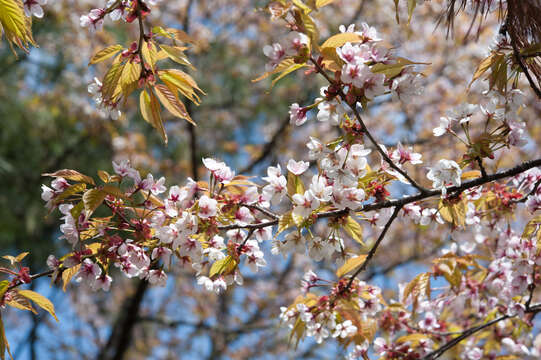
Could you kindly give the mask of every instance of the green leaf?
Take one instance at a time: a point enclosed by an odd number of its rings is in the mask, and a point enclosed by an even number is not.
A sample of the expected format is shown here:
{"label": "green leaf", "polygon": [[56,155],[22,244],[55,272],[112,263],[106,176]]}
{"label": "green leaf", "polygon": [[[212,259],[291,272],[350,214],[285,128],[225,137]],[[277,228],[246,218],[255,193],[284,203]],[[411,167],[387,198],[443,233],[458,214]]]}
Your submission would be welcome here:
{"label": "green leaf", "polygon": [[310,16],[306,13],[301,13],[301,18],[303,25],[304,29],[310,40],[309,49],[312,47],[316,47],[317,48],[319,41],[319,31],[317,26],[311,16]]}
{"label": "green leaf", "polygon": [[253,82],[257,82],[262,80],[270,76],[281,72],[287,69],[293,65],[295,64],[294,59],[292,58],[287,58],[283,60],[272,70],[266,72],[260,76],[256,78],[251,80]]}
{"label": "green leaf", "polygon": [[104,200],[107,195],[107,193],[98,188],[94,188],[87,191],[83,194],[83,199],[85,214],[88,219],[94,211],[102,204]]}
{"label": "green leaf", "polygon": [[101,90],[102,95],[104,100],[108,101],[112,100],[120,80],[122,74],[124,69],[125,63],[117,62],[112,65],[104,76],[103,83]]}
{"label": "green leaf", "polygon": [[10,46],[13,51],[13,45],[17,46],[26,52],[28,52],[28,46],[31,45],[36,46],[32,36],[31,27],[31,18],[26,18],[24,11],[23,2],[20,0],[0,0],[0,37],[3,29],[3,31]]}
{"label": "green leaf", "polygon": [[366,259],[367,255],[360,255],[351,258],[346,261],[336,272],[337,277],[340,278],[342,277],[346,274],[356,269],[362,265]]}
{"label": "green leaf", "polygon": [[48,312],[54,317],[57,322],[59,321],[55,314],[54,305],[47,298],[36,292],[29,290],[19,290],[18,293],[23,296],[30,300],[32,300],[35,304]]}
{"label": "green leaf", "polygon": [[74,219],[78,219],[81,213],[84,209],[84,203],[83,201],[79,201],[70,211],[70,213]]}
{"label": "green leaf", "polygon": [[7,280],[2,280],[4,281],[0,281],[0,300],[3,297],[9,287],[9,281]]}
{"label": "green leaf", "polygon": [[95,64],[105,60],[111,57],[112,57],[120,51],[124,49],[122,45],[116,44],[118,45],[112,45],[105,48],[99,51],[95,54],[92,57],[89,63],[89,65]]}
{"label": "green leaf", "polygon": [[379,63],[374,65],[369,69],[374,73],[380,73],[384,74],[388,78],[392,78],[400,74],[406,66],[415,65],[431,65],[428,63],[414,62],[402,57],[397,57],[396,63],[389,64],[385,64]]}
{"label": "green leaf", "polygon": [[82,264],[78,264],[74,266],[69,268],[64,269],[62,273],[63,286],[63,290],[65,293],[67,286],[73,277],[73,276],[77,274]]}
{"label": "green leaf", "polygon": [[184,52],[187,48],[185,47],[178,47],[174,46],[160,45],[160,47],[166,54],[170,59],[182,65],[188,66],[193,69],[195,70],[195,69],[188,59]]}
{"label": "green leaf", "polygon": [[302,64],[295,64],[291,66],[285,70],[278,76],[272,80],[271,84],[271,88],[280,80],[289,74],[297,70],[306,66],[308,66],[304,63]]}
{"label": "green leaf", "polygon": [[292,213],[291,211],[279,217],[279,219],[278,228],[274,238],[278,238],[277,237],[280,233],[293,226],[295,223],[292,217]]}
{"label": "green leaf", "polygon": [[77,194],[86,190],[86,184],[84,183],[78,183],[76,184],[70,185],[69,187],[53,199],[55,204],[59,203],[63,200],[68,198],[73,195]]}
{"label": "green leaf", "polygon": [[496,59],[497,54],[493,53],[481,61],[476,70],[469,85],[468,86],[468,91],[473,83],[473,82],[477,80],[479,78],[492,66]]}
{"label": "green leaf", "polygon": [[5,330],[2,318],[0,313],[0,358],[1,360],[5,360],[5,353],[7,349],[10,358],[13,360],[12,353],[11,355],[9,344],[5,334]]}
{"label": "green leaf", "polygon": [[288,171],[287,184],[287,190],[289,195],[292,196],[295,194],[299,194],[303,195],[305,191],[305,187],[300,177]]}
{"label": "green leaf", "polygon": [[224,258],[213,263],[213,265],[212,265],[209,273],[209,277],[212,277],[216,275],[228,274],[232,272],[236,267],[237,263],[236,260],[231,256],[229,255]]}
{"label": "green leaf", "polygon": [[178,91],[197,105],[201,104],[200,103],[200,97],[198,96],[197,91],[205,95],[205,92],[201,90],[191,76],[179,70],[175,69],[168,69],[170,70],[157,71],[160,78],[175,95]]}
{"label": "green leaf", "polygon": [[363,229],[358,222],[354,220],[351,216],[346,217],[346,222],[343,228],[354,240],[363,246],[365,245],[363,241]]}

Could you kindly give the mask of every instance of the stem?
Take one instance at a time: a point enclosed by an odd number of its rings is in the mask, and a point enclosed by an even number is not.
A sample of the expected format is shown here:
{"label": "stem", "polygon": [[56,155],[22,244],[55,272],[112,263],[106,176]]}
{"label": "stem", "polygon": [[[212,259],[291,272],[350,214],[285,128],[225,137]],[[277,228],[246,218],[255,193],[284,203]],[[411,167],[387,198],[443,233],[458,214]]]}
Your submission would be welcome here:
{"label": "stem", "polygon": [[365,270],[368,265],[369,261],[373,258],[380,244],[384,238],[392,223],[396,218],[398,214],[402,208],[402,206],[397,206],[394,210],[391,216],[385,225],[383,230],[374,244],[367,255],[367,256],[363,263],[351,277],[344,291],[347,292],[351,287],[355,278],[362,272]]}

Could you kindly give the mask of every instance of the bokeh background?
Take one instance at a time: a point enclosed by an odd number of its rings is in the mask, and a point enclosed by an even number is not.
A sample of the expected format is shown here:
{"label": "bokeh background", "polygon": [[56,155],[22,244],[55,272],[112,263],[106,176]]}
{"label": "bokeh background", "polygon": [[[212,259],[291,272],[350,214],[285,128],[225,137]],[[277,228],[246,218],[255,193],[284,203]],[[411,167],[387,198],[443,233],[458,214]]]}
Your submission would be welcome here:
{"label": "bokeh background", "polygon": [[[207,174],[201,167],[201,157],[211,156],[223,159],[240,174],[263,175],[267,166],[286,163],[289,158],[306,160],[305,142],[309,134],[326,140],[337,136],[338,130],[313,118],[301,128],[291,129],[287,111],[291,103],[309,104],[318,95],[323,82],[298,74],[287,77],[269,92],[269,82],[251,82],[266,69],[262,47],[283,37],[287,30],[262,10],[267,2],[243,0],[164,0],[146,21],[185,30],[199,41],[188,53],[197,70],[192,74],[206,94],[200,106],[187,105],[197,128],[179,119],[166,118],[170,145],[164,147],[157,133],[139,116],[136,99],[129,100],[120,120],[112,120],[95,108],[86,87],[104,68],[86,66],[92,52],[114,42],[126,45],[137,36],[137,26],[107,22],[103,31],[93,35],[79,26],[79,16],[92,8],[105,5],[104,0],[52,0],[45,7],[45,19],[34,21],[34,35],[40,47],[15,57],[5,42],[0,42],[0,246],[3,255],[31,251],[24,263],[35,273],[45,269],[47,255],[67,253],[66,243],[60,239],[58,213],[48,215],[40,198],[40,186],[45,180],[40,174],[68,167],[93,176],[99,168],[111,171],[111,161],[129,158],[136,167],[167,178],[167,186],[183,182],[188,176],[197,179]],[[12,352],[16,360],[65,359],[334,359],[343,354],[331,341],[321,346],[307,339],[296,348],[288,346],[288,332],[277,323],[280,306],[287,306],[298,294],[303,272],[311,268],[332,277],[335,264],[313,262],[307,255],[299,254],[285,258],[270,255],[270,246],[264,245],[269,265],[262,271],[246,275],[244,287],[230,288],[221,295],[209,294],[196,285],[193,270],[174,267],[166,288],[149,288],[142,282],[117,276],[109,293],[92,293],[72,283],[66,292],[43,278],[29,285],[54,301],[60,323],[43,313],[36,315],[10,310],[3,316]],[[323,38],[337,31],[339,25],[366,22],[377,28],[384,40],[400,55],[416,61],[432,63],[424,71],[425,94],[406,106],[381,96],[368,110],[364,118],[382,144],[410,143],[423,154],[424,166],[456,155],[458,145],[449,138],[435,138],[430,134],[447,108],[478,98],[485,84],[477,81],[469,94],[465,90],[479,61],[487,54],[499,23],[496,15],[487,17],[477,35],[464,39],[470,23],[467,15],[458,18],[452,36],[447,37],[445,26],[435,27],[443,2],[435,0],[417,8],[410,26],[396,23],[393,0],[339,0],[316,15]],[[394,227],[366,279],[396,292],[398,284],[427,266],[423,259],[450,245],[449,230],[418,229],[401,224]],[[531,144],[493,162],[501,166],[534,156],[540,125],[529,121]],[[522,115],[527,121],[541,112],[540,104],[529,97],[529,105]],[[415,179],[425,179],[426,169],[422,165],[412,174]],[[405,190],[398,185],[392,189],[393,196],[400,196]],[[460,233],[452,240],[460,243]],[[365,238],[373,233],[368,227]]]}

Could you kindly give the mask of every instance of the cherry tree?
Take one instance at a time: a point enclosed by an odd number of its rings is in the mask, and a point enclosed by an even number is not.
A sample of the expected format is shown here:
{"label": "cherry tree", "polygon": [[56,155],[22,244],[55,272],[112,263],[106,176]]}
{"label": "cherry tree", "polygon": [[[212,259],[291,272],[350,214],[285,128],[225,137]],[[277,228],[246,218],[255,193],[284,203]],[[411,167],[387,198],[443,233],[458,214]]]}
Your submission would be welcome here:
{"label": "cherry tree", "polygon": [[[541,177],[535,121],[540,111],[540,82],[541,6],[538,1],[386,1],[397,26],[423,38],[426,28],[416,28],[416,16],[425,16],[463,42],[449,48],[459,53],[490,29],[494,38],[469,73],[446,74],[448,67],[433,63],[425,56],[416,59],[415,39],[385,39],[385,33],[367,22],[341,25],[335,30],[321,24],[325,15],[332,15],[340,1],[282,1],[269,2],[262,10],[280,30],[260,50],[267,63],[252,82],[268,84],[271,95],[285,79],[320,82],[319,95],[301,99],[290,93],[284,123],[295,135],[295,149],[264,169],[264,176],[249,176],[255,164],[238,171],[213,155],[201,159],[206,174],[201,181],[197,170],[182,184],[170,183],[166,178],[142,170],[126,159],[116,159],[93,177],[70,168],[42,174],[50,180],[41,188],[45,207],[63,222],[58,228],[71,251],[58,258],[52,255],[46,260],[49,270],[35,274],[22,264],[27,253],[3,256],[9,264],[1,269],[9,279],[0,282],[3,305],[34,312],[37,305],[56,317],[52,302],[23,285],[45,276],[65,289],[71,281],[90,292],[108,292],[123,278],[139,278],[145,286],[165,287],[178,268],[188,271],[202,291],[217,295],[245,286],[244,280],[268,267],[270,263],[299,254],[310,259],[301,282],[293,285],[295,297],[284,301],[274,314],[288,334],[291,349],[309,337],[318,344],[334,342],[347,351],[347,359],[435,359],[440,357],[472,359],[534,359],[541,356],[541,343],[535,318],[541,307],[537,290],[541,262],[540,233]],[[79,14],[79,26],[90,34],[99,34],[107,22],[135,23],[139,34],[125,44],[110,44],[91,55],[89,65],[108,64],[87,88],[97,108],[106,118],[119,119],[128,110],[130,98],[136,98],[140,116],[168,143],[165,113],[187,121],[192,132],[197,124],[190,114],[191,104],[200,105],[207,93],[196,83],[195,69],[186,53],[197,41],[187,32],[164,25],[156,14],[168,1],[113,0]],[[47,1],[0,0],[0,22],[8,44],[26,50],[35,44],[31,30],[31,19],[47,16]],[[410,132],[428,136],[410,141],[393,141],[406,134],[388,134],[388,121],[398,107],[403,110]],[[395,288],[370,281],[377,275],[416,260],[424,264],[401,276]],[[2,334],[2,359],[10,351],[6,336]],[[435,80],[443,75],[452,78],[457,87]],[[268,151],[277,143],[273,136]],[[272,277],[261,281],[282,281]]]}

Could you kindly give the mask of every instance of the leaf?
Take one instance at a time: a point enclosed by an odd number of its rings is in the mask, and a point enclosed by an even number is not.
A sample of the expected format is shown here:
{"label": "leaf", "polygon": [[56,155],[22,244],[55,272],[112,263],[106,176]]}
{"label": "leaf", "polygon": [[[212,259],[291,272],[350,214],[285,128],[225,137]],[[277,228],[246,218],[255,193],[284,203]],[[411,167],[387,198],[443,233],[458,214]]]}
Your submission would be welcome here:
{"label": "leaf", "polygon": [[350,216],[346,217],[346,222],[343,228],[354,240],[363,246],[365,245],[363,241],[363,229],[357,221]]}
{"label": "leaf", "polygon": [[145,63],[149,65],[153,72],[155,71],[155,66],[157,59],[157,53],[158,53],[153,41],[150,41],[146,42],[146,40],[142,46],[142,52]]}
{"label": "leaf", "polygon": [[122,45],[116,44],[118,45],[112,45],[105,48],[99,51],[95,54],[92,57],[89,63],[89,65],[95,64],[105,60],[113,56],[119,52],[120,51],[124,49]]}
{"label": "leaf", "polygon": [[466,202],[463,200],[456,203],[451,202],[444,199],[440,201],[439,212],[442,218],[448,222],[449,222],[456,226],[464,226],[466,217],[467,207]]}
{"label": "leaf", "polygon": [[140,95],[140,107],[141,113],[144,119],[155,128],[159,131],[166,144],[167,142],[167,136],[159,113],[159,109],[156,112],[156,102],[158,107],[159,107],[159,102],[158,104],[156,98],[151,90],[150,94],[145,90],[143,90]]}
{"label": "leaf", "polygon": [[29,300],[26,298],[18,294],[18,291],[12,291],[11,294],[11,299],[10,301],[6,301],[6,304],[13,307],[21,310],[30,311],[34,313],[35,314],[37,314],[36,310],[33,308]]}
{"label": "leaf", "polygon": [[483,60],[481,61],[476,70],[471,81],[468,86],[468,91],[473,83],[473,82],[477,80],[479,78],[492,66],[496,58],[497,53],[493,53],[487,57]]}
{"label": "leaf", "polygon": [[160,45],[160,47],[167,55],[170,59],[182,65],[184,65],[188,66],[194,70],[196,70],[195,69],[188,59],[184,52],[187,48],[185,47],[178,47],[174,46]]}
{"label": "leaf", "polygon": [[346,274],[356,269],[361,266],[364,262],[367,256],[368,255],[360,255],[351,258],[346,261],[336,272],[337,278],[341,278]]}
{"label": "leaf", "polygon": [[474,170],[470,171],[462,172],[461,177],[462,180],[466,180],[475,179],[481,177],[481,172],[478,170]]}
{"label": "leaf", "polygon": [[414,333],[408,335],[402,336],[396,340],[396,343],[400,343],[411,342],[412,346],[412,347],[416,347],[419,342],[422,341],[429,339],[429,336],[425,334],[419,333]]}
{"label": "leaf", "polygon": [[106,197],[107,193],[98,188],[94,188],[87,191],[83,194],[83,201],[85,213],[88,219],[94,211],[100,206]]}
{"label": "leaf", "polygon": [[112,65],[107,72],[104,77],[103,82],[101,89],[102,96],[104,100],[109,101],[113,100],[113,96],[114,96],[122,74],[124,69],[125,63],[118,62],[113,64]]}
{"label": "leaf", "polygon": [[316,0],[316,8],[319,9],[334,2],[334,0]]}
{"label": "leaf", "polygon": [[[124,97],[127,98],[131,92],[137,88],[139,79],[141,75],[141,64],[134,62],[127,62],[122,72],[121,76],[119,80],[120,89],[122,92]],[[117,91],[119,90],[117,87]]]}
{"label": "leaf", "polygon": [[285,70],[278,76],[272,80],[270,89],[271,88],[274,87],[275,84],[280,80],[289,74],[297,70],[306,66],[308,66],[304,63],[302,64],[294,64]]}
{"label": "leaf", "polygon": [[64,269],[62,273],[63,286],[63,290],[65,293],[67,286],[73,277],[73,276],[77,274],[82,264],[78,264],[74,266],[69,268]]}
{"label": "leaf", "polygon": [[76,184],[70,185],[68,188],[54,198],[54,204],[58,204],[63,200],[68,198],[73,195],[77,194],[86,190],[86,184],[84,183],[78,183]]}
{"label": "leaf", "polygon": [[287,184],[287,189],[288,195],[292,196],[295,194],[299,194],[303,195],[305,191],[305,187],[300,177],[288,171]]}
{"label": "leaf", "polygon": [[4,281],[0,281],[0,299],[2,299],[2,298],[8,289],[9,287],[9,281],[7,280],[2,280]]}
{"label": "leaf", "polygon": [[170,39],[174,39],[185,43],[198,44],[197,40],[192,37],[185,32],[184,31],[172,28],[163,29],[162,27],[157,26],[152,29],[153,33],[160,36],[166,37]]}
{"label": "leaf", "polygon": [[9,260],[11,264],[12,265],[13,265],[22,261],[29,253],[30,252],[24,252],[15,257],[10,255],[7,255],[3,256],[3,258]]}
{"label": "leaf", "polygon": [[106,171],[102,170],[98,170],[98,177],[105,183],[109,183],[110,181],[111,175]]}
{"label": "leaf", "polygon": [[278,228],[274,238],[278,238],[276,237],[282,232],[291,227],[295,224],[293,219],[292,217],[292,213],[291,211],[279,217],[279,219]]}
{"label": "leaf", "polygon": [[307,14],[311,12],[312,10],[310,7],[305,4],[300,0],[292,0],[293,4],[301,10],[302,10],[303,13]]}
{"label": "leaf", "polygon": [[36,45],[33,38],[31,30],[31,18],[26,18],[24,11],[23,2],[20,0],[0,0],[0,37],[3,29],[3,31],[10,46],[14,53],[13,45],[15,45],[26,52],[28,52],[28,46],[31,45],[35,46]]}
{"label": "leaf", "polygon": [[400,74],[406,66],[415,65],[430,65],[430,63],[414,62],[402,57],[397,57],[396,63],[389,64],[385,64],[379,63],[374,65],[369,69],[374,73],[380,73],[384,74],[388,78],[392,78]]}
{"label": "leaf", "polygon": [[101,188],[101,191],[105,192],[107,195],[111,195],[117,198],[126,198],[126,196],[124,192],[119,188],[116,186],[108,185],[106,185]]}
{"label": "leaf", "polygon": [[154,87],[156,94],[162,104],[169,112],[175,116],[186,120],[196,127],[196,124],[191,118],[184,105],[180,100],[177,95],[170,91],[169,87],[159,84]]}
{"label": "leaf", "polygon": [[70,213],[74,219],[78,219],[84,209],[84,203],[83,201],[79,201],[70,211]]}
{"label": "leaf", "polygon": [[54,317],[57,322],[59,321],[55,314],[54,305],[47,298],[36,292],[29,290],[19,290],[18,293],[28,299],[32,300],[35,304],[48,312]]}
{"label": "leaf", "polygon": [[66,169],[62,169],[64,170],[59,170],[53,173],[43,173],[42,176],[55,177],[55,178],[60,177],[65,178],[63,179],[70,180],[79,182],[83,182],[88,184],[95,185],[95,184],[94,180],[90,177],[80,173],[80,172],[74,170]]}
{"label": "leaf", "polygon": [[178,91],[197,105],[201,104],[200,103],[200,98],[197,93],[196,90],[205,95],[205,94],[198,86],[191,76],[179,70],[175,69],[168,69],[170,70],[157,71],[160,78],[174,94]]}
{"label": "leaf", "polygon": [[397,24],[401,23],[400,22],[399,17],[399,0],[394,0],[395,6],[395,15]]}
{"label": "leaf", "polygon": [[213,277],[215,275],[229,274],[235,270],[237,263],[235,259],[230,255],[229,255],[224,258],[220,260],[214,262],[211,267],[209,274],[209,277]]}
{"label": "leaf", "polygon": [[330,48],[335,48],[340,47],[349,42],[352,43],[360,42],[363,40],[361,36],[355,33],[347,32],[334,35],[329,38],[321,45],[321,49]]}
{"label": "leaf", "polygon": [[258,82],[266,78],[271,75],[273,75],[281,72],[293,65],[295,63],[293,58],[287,58],[283,60],[273,69],[273,70],[265,72],[265,73],[255,79],[250,80],[253,82]]}
{"label": "leaf", "polygon": [[323,56],[323,60],[322,63],[325,68],[334,72],[339,71],[341,70],[344,63],[342,59],[340,58],[336,52],[336,48],[328,47],[321,49],[321,55]]}
{"label": "leaf", "polygon": [[414,10],[417,4],[417,0],[408,0],[408,25],[410,24],[413,13]]}
{"label": "leaf", "polygon": [[10,358],[13,360],[13,357],[10,351],[10,349],[8,341],[5,334],[5,330],[2,318],[0,312],[0,358],[1,360],[5,360],[5,353],[7,349]]}
{"label": "leaf", "polygon": [[165,144],[167,144],[168,140],[163,123],[160,112],[160,107],[159,102],[155,95],[153,91],[150,91],[149,96],[150,94],[150,107],[152,120],[151,124],[157,129]]}
{"label": "leaf", "polygon": [[311,16],[308,15],[308,13],[303,12],[300,17],[302,22],[302,25],[304,29],[310,40],[310,43],[308,49],[310,49],[310,47],[315,47],[317,48],[319,41],[319,31],[317,26]]}
{"label": "leaf", "polygon": [[421,273],[414,278],[411,282],[406,285],[403,292],[403,298],[404,302],[411,294],[413,302],[413,311],[415,311],[418,301],[419,295],[424,295],[430,299],[430,273]]}
{"label": "leaf", "polygon": [[540,51],[541,53],[541,43],[534,43],[520,50],[521,55],[524,56],[531,56],[539,53]]}

